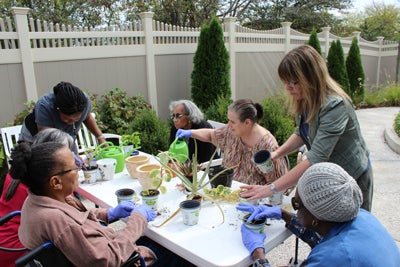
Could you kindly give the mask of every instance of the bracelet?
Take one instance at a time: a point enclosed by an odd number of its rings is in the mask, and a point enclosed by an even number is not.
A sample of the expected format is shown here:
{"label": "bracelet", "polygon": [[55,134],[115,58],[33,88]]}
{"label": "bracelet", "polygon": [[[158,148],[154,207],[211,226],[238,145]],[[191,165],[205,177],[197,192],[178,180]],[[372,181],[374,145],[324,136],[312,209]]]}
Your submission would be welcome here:
{"label": "bracelet", "polygon": [[102,133],[100,136],[96,137],[97,140],[104,139],[105,139],[104,135]]}
{"label": "bracelet", "polygon": [[270,185],[270,189],[273,193],[277,193],[280,191],[276,190],[274,183],[271,183]]}
{"label": "bracelet", "polygon": [[254,260],[254,261],[252,266],[255,267],[270,267],[270,265],[267,259],[258,259]]}

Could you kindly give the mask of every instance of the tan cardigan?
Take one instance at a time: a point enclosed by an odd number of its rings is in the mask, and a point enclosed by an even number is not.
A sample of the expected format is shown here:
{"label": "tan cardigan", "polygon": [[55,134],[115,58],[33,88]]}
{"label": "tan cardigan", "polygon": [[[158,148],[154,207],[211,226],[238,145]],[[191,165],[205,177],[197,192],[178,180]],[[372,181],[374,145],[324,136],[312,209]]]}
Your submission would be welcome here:
{"label": "tan cardigan", "polygon": [[31,249],[38,246],[46,241],[52,241],[75,266],[94,266],[98,267],[103,266],[119,266],[124,262],[132,255],[134,251],[140,251],[135,243],[143,233],[147,226],[147,221],[145,217],[139,213],[135,212],[131,214],[125,228],[117,233],[111,228],[102,226],[99,222],[99,219],[107,222],[107,209],[93,209],[88,211],[82,212],[67,204],[48,197],[40,196],[29,193],[28,197],[25,202],[22,209],[21,224],[19,230],[19,237],[23,245]]}

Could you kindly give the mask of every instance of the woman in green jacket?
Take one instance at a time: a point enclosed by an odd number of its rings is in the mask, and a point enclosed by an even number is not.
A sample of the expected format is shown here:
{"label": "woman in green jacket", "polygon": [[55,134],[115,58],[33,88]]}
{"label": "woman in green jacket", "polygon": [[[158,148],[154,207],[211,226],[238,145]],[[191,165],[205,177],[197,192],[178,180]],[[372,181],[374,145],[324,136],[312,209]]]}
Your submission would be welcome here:
{"label": "woman in green jacket", "polygon": [[273,161],[283,157],[304,145],[308,148],[303,156],[302,161],[287,173],[271,184],[264,186],[242,186],[248,190],[241,195],[248,198],[253,199],[266,197],[271,195],[275,192],[282,191],[295,185],[303,173],[312,165],[321,162],[333,162],[345,169],[357,182],[362,191],[363,197],[363,202],[361,207],[369,211],[371,210],[373,187],[373,175],[367,146],[362,136],[358,120],[351,99],[340,86],[329,74],[325,61],[315,49],[308,45],[304,45],[291,50],[282,60],[278,68],[278,73],[287,90],[291,97],[291,104],[296,120],[296,129],[286,142],[270,155]]}

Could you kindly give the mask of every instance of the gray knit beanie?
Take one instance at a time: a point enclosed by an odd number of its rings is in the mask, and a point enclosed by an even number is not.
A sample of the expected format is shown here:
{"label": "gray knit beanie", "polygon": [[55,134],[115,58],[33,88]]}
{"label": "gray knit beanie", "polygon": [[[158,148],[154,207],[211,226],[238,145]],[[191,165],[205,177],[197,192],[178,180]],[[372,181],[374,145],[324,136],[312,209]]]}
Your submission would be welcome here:
{"label": "gray knit beanie", "polygon": [[313,164],[301,177],[297,186],[298,193],[305,207],[319,220],[333,222],[345,222],[354,219],[357,215],[363,200],[361,191],[355,180],[341,167],[337,164],[326,162]]}

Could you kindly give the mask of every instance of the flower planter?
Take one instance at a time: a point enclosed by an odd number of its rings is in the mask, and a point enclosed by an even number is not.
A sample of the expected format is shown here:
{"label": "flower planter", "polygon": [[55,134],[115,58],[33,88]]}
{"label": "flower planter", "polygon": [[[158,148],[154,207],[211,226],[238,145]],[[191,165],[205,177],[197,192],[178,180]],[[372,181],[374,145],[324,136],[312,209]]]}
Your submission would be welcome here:
{"label": "flower planter", "polygon": [[138,155],[136,156],[131,156],[125,159],[125,164],[127,169],[129,173],[132,178],[137,178],[137,174],[136,170],[140,165],[147,164],[149,161],[150,159],[151,158],[145,155]]}
{"label": "flower planter", "polygon": [[144,164],[137,167],[136,171],[136,175],[141,186],[142,186],[143,190],[146,190],[154,188],[153,183],[154,179],[149,176],[151,171],[155,169],[161,170],[161,166],[160,164],[156,164],[148,163],[149,164]]}
{"label": "flower planter", "polygon": [[157,210],[157,206],[158,198],[160,194],[160,191],[155,189],[151,189],[147,190],[144,190],[140,192],[140,195],[142,199],[142,203],[145,204],[154,210]]}
{"label": "flower planter", "polygon": [[101,177],[97,166],[90,166],[85,169],[87,170],[83,170],[84,175],[85,183],[90,184],[94,183],[98,180],[101,180]]}

